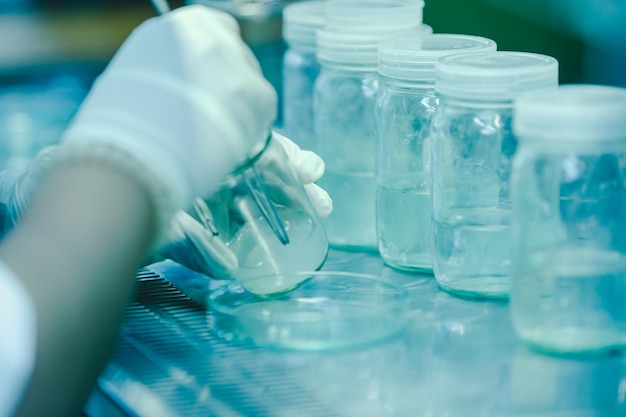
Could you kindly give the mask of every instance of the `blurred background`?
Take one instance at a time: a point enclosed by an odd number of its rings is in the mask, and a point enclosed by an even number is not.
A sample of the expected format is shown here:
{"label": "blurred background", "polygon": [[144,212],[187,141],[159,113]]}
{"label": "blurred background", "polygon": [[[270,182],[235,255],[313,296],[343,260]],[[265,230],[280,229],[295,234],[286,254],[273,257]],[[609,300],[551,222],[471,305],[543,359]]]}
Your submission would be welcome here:
{"label": "blurred background", "polygon": [[[0,143],[0,170],[6,167],[9,155],[29,157],[44,145],[55,142],[95,78],[103,69],[118,47],[136,25],[156,14],[149,0],[0,0]],[[485,36],[497,41],[499,49],[537,52],[553,56],[560,61],[560,83],[589,83],[626,86],[626,16],[626,0],[426,0],[424,22],[430,24],[436,33],[461,33]],[[288,1],[272,0],[187,0],[187,4],[197,2],[224,9],[236,16],[241,25],[242,35],[260,61],[266,76],[281,93],[281,60],[285,47],[281,38],[281,10]],[[22,164],[23,158],[12,158],[13,164]],[[185,0],[170,3],[175,7],[184,4]]]}

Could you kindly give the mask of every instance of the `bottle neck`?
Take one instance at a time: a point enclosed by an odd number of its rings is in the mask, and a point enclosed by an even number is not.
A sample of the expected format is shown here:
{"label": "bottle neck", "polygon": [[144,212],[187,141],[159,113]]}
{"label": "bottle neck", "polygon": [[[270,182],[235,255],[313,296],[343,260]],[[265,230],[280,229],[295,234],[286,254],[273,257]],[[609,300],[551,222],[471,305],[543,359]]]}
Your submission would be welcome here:
{"label": "bottle neck", "polygon": [[375,74],[378,78],[377,68],[376,64],[366,63],[348,63],[324,60],[320,60],[318,56],[318,60],[321,70],[346,76],[356,76],[354,75],[362,76],[365,74]]}
{"label": "bottle neck", "polygon": [[317,59],[322,67],[323,68],[328,68],[336,71],[351,72],[377,72],[378,67],[375,62],[349,62],[333,61],[326,59],[320,59],[318,55]]}
{"label": "bottle neck", "polygon": [[287,47],[293,51],[296,51],[302,54],[309,54],[316,55],[316,46],[314,42],[302,42],[295,40],[286,40]]}
{"label": "bottle neck", "polygon": [[444,106],[489,109],[501,109],[505,110],[509,109],[512,110],[513,106],[513,99],[507,99],[495,100],[486,98],[474,97],[476,98],[462,97],[458,97],[439,92],[436,93],[440,100],[440,105]]}
{"label": "bottle neck", "polygon": [[383,75],[379,75],[381,89],[385,89],[390,90],[406,92],[414,92],[422,94],[430,94],[435,95],[435,86],[434,79],[417,80],[413,80],[389,77]]}

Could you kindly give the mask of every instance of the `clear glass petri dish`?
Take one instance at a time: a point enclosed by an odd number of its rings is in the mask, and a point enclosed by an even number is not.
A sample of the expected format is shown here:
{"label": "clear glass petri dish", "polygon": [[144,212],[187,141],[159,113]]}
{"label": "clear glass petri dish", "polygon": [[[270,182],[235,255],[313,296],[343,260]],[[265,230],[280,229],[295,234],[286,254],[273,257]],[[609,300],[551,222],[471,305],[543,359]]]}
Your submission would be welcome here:
{"label": "clear glass petri dish", "polygon": [[[376,343],[400,335],[408,320],[408,293],[403,287],[377,276],[359,273],[319,271],[315,272],[302,272],[302,283],[291,291],[262,297],[250,292],[237,282],[227,282],[213,290],[208,297],[208,324],[212,331],[225,340],[282,349],[315,351],[348,348]],[[259,280],[268,278],[260,275]]]}

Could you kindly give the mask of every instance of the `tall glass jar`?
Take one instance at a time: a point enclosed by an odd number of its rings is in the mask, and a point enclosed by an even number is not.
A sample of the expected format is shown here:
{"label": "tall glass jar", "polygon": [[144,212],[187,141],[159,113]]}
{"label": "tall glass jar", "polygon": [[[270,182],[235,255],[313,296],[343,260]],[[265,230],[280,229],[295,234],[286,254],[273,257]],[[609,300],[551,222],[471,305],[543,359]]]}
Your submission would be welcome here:
{"label": "tall glass jar", "polygon": [[553,58],[536,54],[513,52],[489,52],[485,53],[449,55],[440,59],[436,67],[436,92],[441,100],[432,121],[433,225],[434,244],[433,267],[438,284],[445,290],[465,296],[496,298],[508,297],[512,272],[510,236],[511,206],[509,187],[511,161],[517,147],[517,141],[512,131],[512,114],[513,100],[522,92],[558,87],[558,62]]}
{"label": "tall glass jar", "polygon": [[324,2],[318,0],[314,1],[300,1],[286,6],[283,11],[283,36],[288,46],[283,58],[283,132],[303,149],[313,149],[314,145],[313,126],[313,108],[312,104],[313,86],[319,72],[319,64],[316,57],[316,31],[324,26],[325,18]]}
{"label": "tall glass jar", "polygon": [[377,135],[376,172],[376,209],[378,249],[384,261],[389,265],[398,269],[432,272],[431,249],[432,244],[431,221],[431,205],[430,121],[438,105],[438,99],[435,93],[435,65],[438,58],[456,52],[467,52],[496,51],[496,44],[491,40],[475,36],[443,34],[415,36],[394,39],[382,42],[379,46],[379,60],[378,71],[380,78],[379,90],[376,102]]}
{"label": "tall glass jar", "polygon": [[514,278],[511,296],[511,309],[514,325],[521,337],[532,345],[541,349],[559,353],[603,351],[626,345],[626,89],[584,85],[561,87],[555,91],[525,95],[516,102],[514,130],[520,142],[518,151],[514,159],[512,177],[514,264]]}
{"label": "tall glass jar", "polygon": [[329,1],[326,9],[327,27],[317,33],[317,56],[322,68],[314,86],[314,124],[317,151],[326,163],[325,176],[318,182],[333,198],[334,210],[325,223],[331,245],[351,249],[376,251],[377,247],[375,207],[375,168],[376,134],[374,109],[378,85],[378,44],[383,40],[403,35],[420,32],[423,2],[392,0],[353,2],[345,0]]}

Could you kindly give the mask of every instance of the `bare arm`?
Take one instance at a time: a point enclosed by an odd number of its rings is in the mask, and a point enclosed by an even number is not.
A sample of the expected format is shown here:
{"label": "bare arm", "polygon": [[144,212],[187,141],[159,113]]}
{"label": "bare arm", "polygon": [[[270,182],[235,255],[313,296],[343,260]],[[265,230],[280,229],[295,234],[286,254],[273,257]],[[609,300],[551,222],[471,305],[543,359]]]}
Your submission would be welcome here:
{"label": "bare arm", "polygon": [[118,335],[118,329],[126,303],[132,291],[135,273],[147,249],[154,232],[154,212],[147,194],[139,185],[122,174],[107,167],[86,163],[58,168],[44,182],[25,218],[0,246],[0,256],[25,283],[37,307],[37,358],[33,376],[17,416],[73,416],[78,415],[99,374],[102,370]]}

